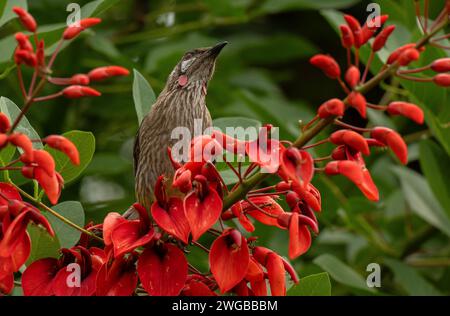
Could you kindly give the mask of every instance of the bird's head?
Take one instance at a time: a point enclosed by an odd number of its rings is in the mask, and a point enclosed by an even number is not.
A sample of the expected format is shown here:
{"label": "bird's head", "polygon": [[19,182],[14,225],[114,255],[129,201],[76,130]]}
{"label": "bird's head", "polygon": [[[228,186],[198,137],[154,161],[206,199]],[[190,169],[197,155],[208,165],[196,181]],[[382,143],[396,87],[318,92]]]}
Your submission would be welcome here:
{"label": "bird's head", "polygon": [[216,60],[223,47],[227,45],[227,42],[222,42],[212,47],[204,48],[199,48],[186,52],[173,70],[168,79],[167,86],[171,89],[183,88],[191,86],[199,86],[199,84],[205,87],[210,79],[211,79],[214,72]]}

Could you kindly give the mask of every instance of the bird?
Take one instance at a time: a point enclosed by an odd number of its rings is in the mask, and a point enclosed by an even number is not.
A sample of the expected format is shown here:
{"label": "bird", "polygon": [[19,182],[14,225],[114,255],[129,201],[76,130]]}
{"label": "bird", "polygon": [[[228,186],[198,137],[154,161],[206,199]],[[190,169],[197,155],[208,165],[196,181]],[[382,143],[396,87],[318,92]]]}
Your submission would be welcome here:
{"label": "bird", "polygon": [[[149,209],[154,199],[154,186],[159,176],[163,175],[168,178],[173,176],[174,170],[167,149],[171,147],[178,141],[172,138],[172,131],[176,128],[188,128],[190,135],[194,135],[194,126],[195,120],[200,120],[203,129],[212,127],[212,119],[206,104],[206,99],[208,84],[214,74],[217,57],[228,42],[224,41],[211,47],[194,49],[185,53],[169,75],[164,88],[141,123],[136,136],[133,150],[136,200],[141,205]],[[137,219],[137,211],[131,206],[122,216],[128,219]]]}

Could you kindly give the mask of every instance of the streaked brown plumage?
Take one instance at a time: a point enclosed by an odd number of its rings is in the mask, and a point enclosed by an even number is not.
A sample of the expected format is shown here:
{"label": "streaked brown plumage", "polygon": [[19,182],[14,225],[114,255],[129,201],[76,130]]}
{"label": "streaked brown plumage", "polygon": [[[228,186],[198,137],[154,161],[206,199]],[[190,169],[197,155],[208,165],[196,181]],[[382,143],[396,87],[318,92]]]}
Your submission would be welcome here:
{"label": "streaked brown plumage", "polygon": [[[137,134],[134,149],[135,184],[136,196],[138,202],[147,208],[149,208],[153,199],[153,191],[156,180],[162,174],[168,177],[173,176],[173,168],[168,157],[167,148],[172,147],[177,140],[171,139],[172,130],[177,127],[187,127],[194,136],[194,120],[199,118],[202,122],[202,128],[206,129],[212,125],[211,117],[206,105],[206,95],[208,83],[212,76],[214,71],[216,59],[221,50],[227,43],[223,42],[209,48],[201,48],[190,51],[185,54],[169,76],[166,85],[149,112],[143,120]],[[125,217],[132,218],[133,208],[126,212]],[[187,83],[182,82],[187,78]],[[180,82],[180,75],[183,77]]]}

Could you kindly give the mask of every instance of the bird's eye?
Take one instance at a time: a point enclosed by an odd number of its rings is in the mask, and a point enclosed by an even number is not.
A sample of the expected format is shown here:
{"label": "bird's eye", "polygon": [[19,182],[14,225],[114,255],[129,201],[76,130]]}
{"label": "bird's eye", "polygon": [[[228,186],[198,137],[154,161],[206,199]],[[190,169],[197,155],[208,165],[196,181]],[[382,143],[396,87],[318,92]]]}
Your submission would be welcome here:
{"label": "bird's eye", "polygon": [[187,59],[183,61],[182,61],[181,65],[181,69],[180,69],[182,73],[186,72],[186,71],[189,67],[195,60],[197,58],[189,58],[191,59]]}

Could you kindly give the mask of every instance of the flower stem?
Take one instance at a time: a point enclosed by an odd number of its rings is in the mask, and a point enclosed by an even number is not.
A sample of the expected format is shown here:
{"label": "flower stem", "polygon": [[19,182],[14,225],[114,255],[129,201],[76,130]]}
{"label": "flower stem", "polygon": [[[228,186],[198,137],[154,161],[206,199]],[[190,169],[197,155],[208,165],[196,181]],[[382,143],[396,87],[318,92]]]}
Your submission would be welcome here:
{"label": "flower stem", "polygon": [[66,224],[83,233],[88,235],[93,238],[99,241],[103,242],[103,239],[99,237],[93,233],[79,226],[63,216],[43,203],[37,200],[19,187],[13,183],[11,181],[11,183],[21,194],[22,195],[28,199],[36,205],[42,208]]}

